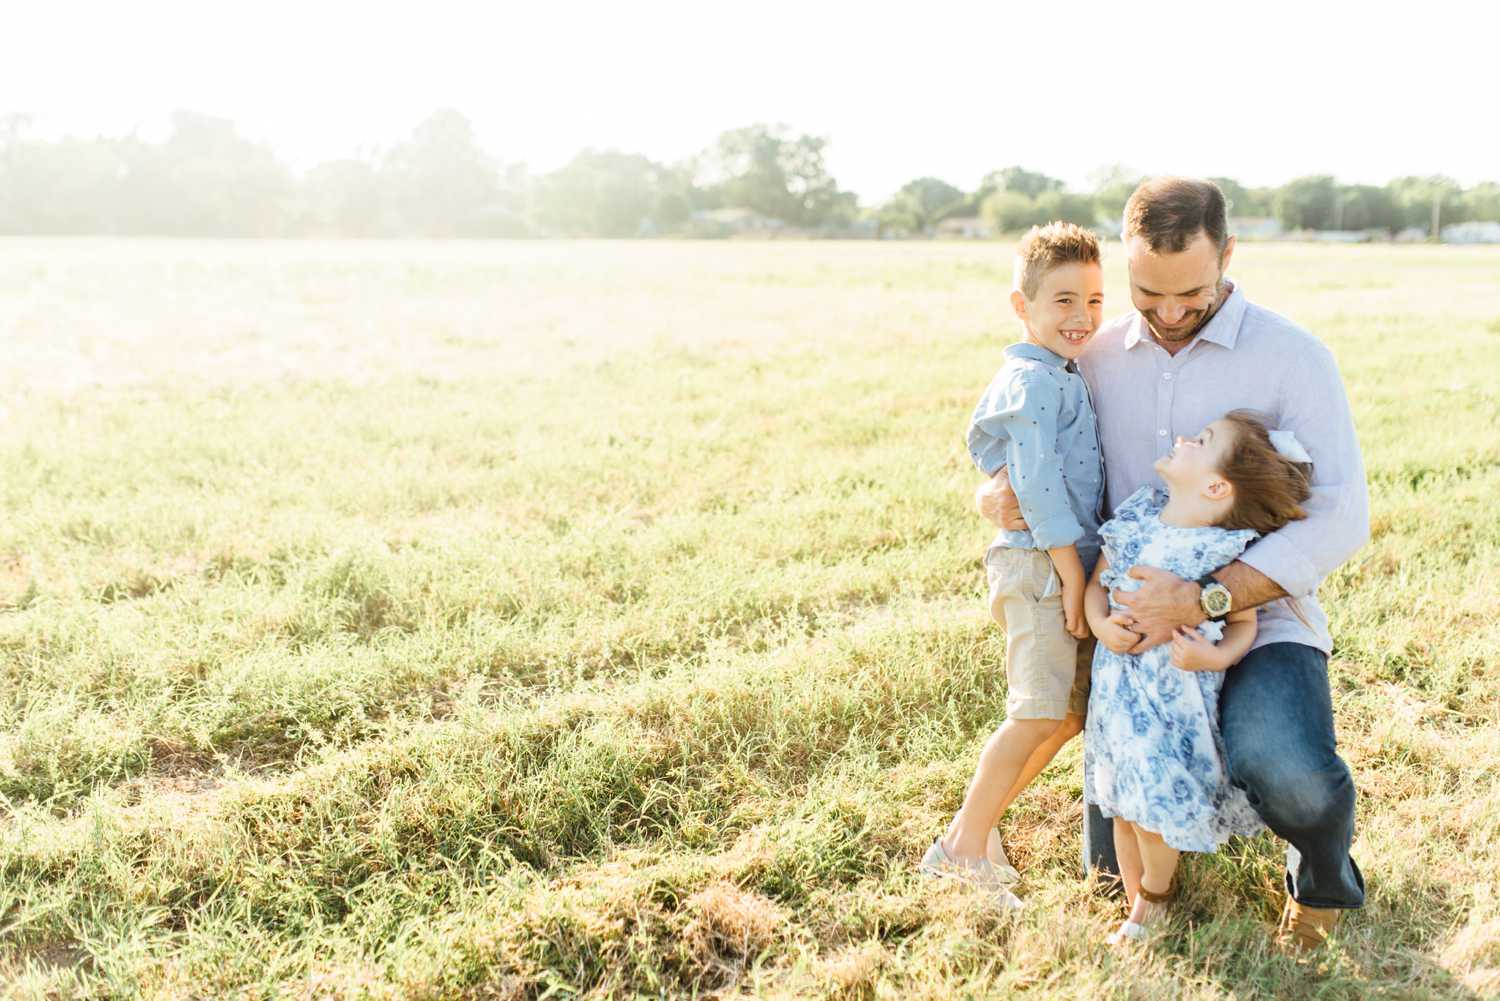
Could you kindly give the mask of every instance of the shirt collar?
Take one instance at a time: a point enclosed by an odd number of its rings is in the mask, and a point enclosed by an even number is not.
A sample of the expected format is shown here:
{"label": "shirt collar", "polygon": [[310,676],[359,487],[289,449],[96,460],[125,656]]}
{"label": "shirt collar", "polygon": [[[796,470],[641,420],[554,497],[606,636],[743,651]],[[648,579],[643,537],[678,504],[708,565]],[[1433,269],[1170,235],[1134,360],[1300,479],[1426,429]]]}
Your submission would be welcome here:
{"label": "shirt collar", "polygon": [[[1227,282],[1231,290],[1225,301],[1203,329],[1197,334],[1195,339],[1213,343],[1229,349],[1234,349],[1248,304],[1246,298],[1236,283]],[[1137,311],[1124,337],[1124,347],[1128,350],[1134,348],[1140,341],[1153,339],[1143,316]]]}
{"label": "shirt collar", "polygon": [[1004,353],[1006,357],[1027,359],[1051,365],[1057,367],[1066,367],[1067,360],[1049,349],[1030,342],[1018,342],[1004,347]]}

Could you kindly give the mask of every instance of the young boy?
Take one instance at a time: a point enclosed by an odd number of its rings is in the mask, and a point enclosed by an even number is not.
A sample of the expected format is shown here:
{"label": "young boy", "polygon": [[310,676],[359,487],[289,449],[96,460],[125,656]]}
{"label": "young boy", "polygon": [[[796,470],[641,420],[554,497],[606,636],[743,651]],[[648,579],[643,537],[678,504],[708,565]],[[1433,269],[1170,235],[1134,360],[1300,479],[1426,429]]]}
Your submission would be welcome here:
{"label": "young boy", "polygon": [[1099,552],[1098,532],[1103,495],[1103,471],[1094,411],[1086,387],[1074,364],[1102,320],[1102,275],[1099,245],[1093,234],[1069,223],[1055,222],[1029,231],[1019,245],[1011,304],[1024,330],[1023,340],[1004,349],[1005,361],[974,411],[968,436],[969,451],[980,471],[989,477],[1005,466],[1030,532],[1000,531],[985,555],[991,612],[1006,631],[1007,718],[986,742],[963,804],[944,835],[933,843],[920,863],[923,873],[957,877],[982,887],[1003,907],[1022,906],[1010,887],[1020,880],[992,830],[1010,803],[1039,774],[1065,742],[1081,731],[1088,701],[1089,671],[1095,644],[1083,616],[1086,584]]}

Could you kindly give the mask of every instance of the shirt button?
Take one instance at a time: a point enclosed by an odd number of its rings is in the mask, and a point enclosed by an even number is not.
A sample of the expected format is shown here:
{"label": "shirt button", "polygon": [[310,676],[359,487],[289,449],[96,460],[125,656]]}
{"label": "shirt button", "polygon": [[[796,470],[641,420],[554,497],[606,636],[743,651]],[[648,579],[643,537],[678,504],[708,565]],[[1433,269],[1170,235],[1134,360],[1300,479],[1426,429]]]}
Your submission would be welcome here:
{"label": "shirt button", "polygon": [[1165,429],[1159,429],[1159,437],[1166,437],[1169,432]]}
{"label": "shirt button", "polygon": [[1169,381],[1173,378],[1172,373],[1168,372],[1163,374],[1163,380]]}

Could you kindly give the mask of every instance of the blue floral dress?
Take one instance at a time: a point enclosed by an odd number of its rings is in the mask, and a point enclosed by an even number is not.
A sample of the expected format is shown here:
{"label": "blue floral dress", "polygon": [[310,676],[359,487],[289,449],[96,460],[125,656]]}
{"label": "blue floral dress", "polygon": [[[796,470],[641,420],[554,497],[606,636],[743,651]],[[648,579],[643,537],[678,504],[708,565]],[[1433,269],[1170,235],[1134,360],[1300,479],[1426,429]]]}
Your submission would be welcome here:
{"label": "blue floral dress", "polygon": [[[1233,834],[1251,835],[1265,828],[1243,792],[1229,782],[1218,716],[1218,697],[1224,681],[1223,672],[1183,671],[1170,663],[1170,643],[1138,655],[1112,653],[1100,643],[1095,654],[1085,734],[1085,798],[1108,816],[1123,818],[1162,835],[1169,845],[1183,851],[1212,852]],[[1152,565],[1193,581],[1232,562],[1257,535],[1252,531],[1213,527],[1185,528],[1164,524],[1158,517],[1168,498],[1148,485],[1135,492],[1099,530],[1109,567],[1100,579],[1108,589],[1137,590],[1142,582],[1125,574],[1134,565]],[[1223,625],[1209,621],[1198,627],[1201,634],[1215,643],[1223,637]]]}

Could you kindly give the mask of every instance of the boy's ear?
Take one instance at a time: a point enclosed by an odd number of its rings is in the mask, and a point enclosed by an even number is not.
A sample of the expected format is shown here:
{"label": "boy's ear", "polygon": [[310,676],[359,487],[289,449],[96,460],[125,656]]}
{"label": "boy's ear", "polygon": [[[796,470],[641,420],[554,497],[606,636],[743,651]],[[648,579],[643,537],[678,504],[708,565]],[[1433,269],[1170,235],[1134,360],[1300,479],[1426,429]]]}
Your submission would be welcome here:
{"label": "boy's ear", "polygon": [[1013,290],[1010,294],[1010,301],[1014,312],[1018,319],[1025,321],[1027,317],[1026,314],[1026,300],[1024,294],[1019,290]]}

